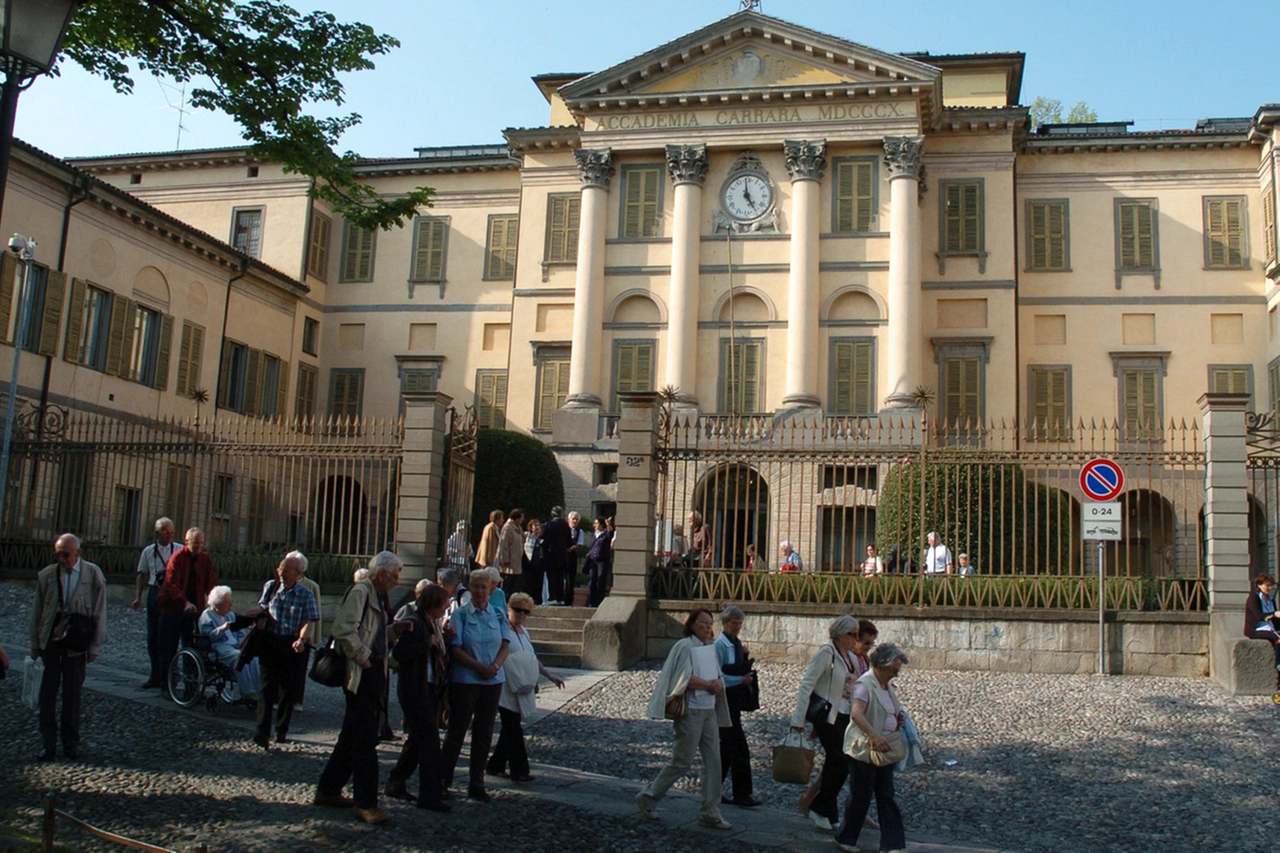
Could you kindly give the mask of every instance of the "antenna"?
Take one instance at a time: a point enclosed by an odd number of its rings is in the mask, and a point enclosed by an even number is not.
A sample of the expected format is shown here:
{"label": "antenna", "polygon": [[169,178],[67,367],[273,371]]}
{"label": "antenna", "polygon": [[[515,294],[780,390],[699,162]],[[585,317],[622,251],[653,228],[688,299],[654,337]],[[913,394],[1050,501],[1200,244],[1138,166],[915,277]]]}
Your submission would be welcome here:
{"label": "antenna", "polygon": [[[182,132],[186,129],[183,123],[185,116],[191,112],[187,107],[187,100],[185,94],[186,84],[184,80],[180,88],[174,86],[156,78],[157,83],[161,89],[166,101],[166,109],[172,110],[178,114],[176,143],[175,150],[180,149]],[[170,91],[176,88],[178,89],[178,102],[175,106],[170,97]]]}
{"label": "antenna", "polygon": [[747,11],[752,11],[761,12],[761,0],[741,0],[741,9]]}

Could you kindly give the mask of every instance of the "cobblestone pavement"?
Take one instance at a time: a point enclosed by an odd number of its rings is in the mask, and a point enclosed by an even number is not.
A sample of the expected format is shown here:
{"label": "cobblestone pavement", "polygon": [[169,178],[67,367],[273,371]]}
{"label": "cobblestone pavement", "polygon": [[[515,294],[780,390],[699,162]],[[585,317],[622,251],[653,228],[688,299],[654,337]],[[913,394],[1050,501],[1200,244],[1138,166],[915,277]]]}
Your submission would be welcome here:
{"label": "cobblestone pavement", "polygon": [[[493,779],[494,803],[485,806],[455,797],[453,815],[437,816],[398,802],[384,803],[395,819],[385,827],[365,827],[344,813],[307,806],[341,716],[340,694],[313,686],[295,726],[299,741],[265,754],[248,742],[250,716],[241,709],[182,711],[166,700],[133,689],[145,672],[140,615],[113,603],[109,608],[109,644],[89,674],[95,689],[86,691],[82,761],[39,764],[35,716],[19,705],[20,673],[0,683],[0,714],[9,737],[0,757],[0,821],[36,834],[40,795],[53,789],[67,811],[107,829],[180,849],[205,840],[213,851],[381,849],[396,850],[488,850],[507,845],[529,851],[705,850],[726,846],[725,836],[689,826],[697,809],[692,796],[676,794],[662,803],[663,822],[639,820],[629,795],[655,774],[670,753],[670,724],[644,719],[643,710],[658,666],[651,662],[609,677],[578,675],[576,696],[540,695],[540,703],[565,704],[529,727],[529,747],[538,781],[522,788]],[[899,679],[899,693],[923,732],[928,763],[896,777],[911,850],[1132,851],[1270,850],[1278,831],[1272,745],[1277,709],[1267,697],[1227,697],[1208,680],[936,672],[907,668]],[[784,731],[802,666],[763,665],[762,710],[746,717],[761,809],[725,808],[735,851],[833,849],[793,808],[799,788],[772,783],[768,766],[769,747]],[[31,588],[0,583],[0,639],[11,652],[24,649]],[[74,830],[60,830],[60,839],[87,849],[102,849]],[[383,780],[396,751],[394,744],[381,750]],[[874,847],[876,834],[866,833],[861,843]]]}

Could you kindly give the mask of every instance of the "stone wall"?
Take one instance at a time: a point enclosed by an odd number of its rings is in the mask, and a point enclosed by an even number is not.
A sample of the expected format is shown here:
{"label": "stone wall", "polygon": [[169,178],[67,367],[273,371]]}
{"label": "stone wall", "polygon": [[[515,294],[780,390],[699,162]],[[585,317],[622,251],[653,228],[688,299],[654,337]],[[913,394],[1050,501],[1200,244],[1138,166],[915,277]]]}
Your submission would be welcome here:
{"label": "stone wall", "polygon": [[[876,623],[881,641],[894,642],[906,652],[914,666],[930,669],[1080,674],[1098,671],[1097,614],[1085,612],[1033,613],[1011,610],[952,609],[937,616],[914,608],[882,607],[855,614]],[[1121,613],[1107,615],[1107,666],[1110,674],[1204,677],[1209,673],[1209,615]],[[757,660],[805,664],[818,646],[828,640],[827,627],[841,611],[814,605],[758,605],[739,603],[747,617],[740,637]],[[660,660],[680,636],[683,622],[694,602],[650,602],[646,656]]]}

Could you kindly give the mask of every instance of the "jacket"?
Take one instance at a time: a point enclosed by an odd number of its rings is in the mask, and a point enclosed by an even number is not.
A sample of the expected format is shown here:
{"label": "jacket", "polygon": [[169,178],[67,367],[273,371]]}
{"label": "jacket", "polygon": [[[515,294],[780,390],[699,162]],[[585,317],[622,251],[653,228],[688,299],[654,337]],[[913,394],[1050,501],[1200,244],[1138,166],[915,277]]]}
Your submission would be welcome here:
{"label": "jacket", "polygon": [[805,716],[809,706],[811,693],[816,693],[832,704],[826,723],[833,724],[839,712],[838,708],[843,694],[845,679],[849,671],[837,658],[837,651],[834,643],[828,642],[818,649],[812,658],[799,686],[796,702],[791,716],[790,725],[797,728],[805,726]]}
{"label": "jacket", "polygon": [[[79,581],[70,601],[68,612],[94,617],[96,627],[95,634],[87,653],[96,656],[105,640],[106,609],[105,578],[97,565],[81,559]],[[43,651],[48,644],[60,606],[58,577],[59,566],[55,563],[45,567],[38,574],[36,595],[29,622],[29,635],[30,647],[33,652]],[[82,653],[68,652],[68,656],[76,656]]]}
{"label": "jacket", "polygon": [[[385,612],[371,582],[366,580],[352,586],[348,591],[334,618],[332,633],[336,648],[347,658],[346,690],[357,693],[363,670],[362,664],[370,659],[374,639],[378,631],[387,632],[388,628]],[[387,662],[385,654],[380,664],[386,673]],[[392,644],[389,635],[386,641],[387,649]]]}
{"label": "jacket", "polygon": [[[698,640],[691,635],[676,642],[667,656],[654,688],[647,710],[648,716],[652,719],[665,719],[665,708],[667,700],[671,697],[686,692],[693,673],[693,662],[692,649]],[[716,710],[719,726],[726,729],[732,725],[725,694],[723,690],[716,698]]]}
{"label": "jacket", "polygon": [[[878,698],[880,685],[873,669],[863,674],[857,681],[864,684],[868,687],[869,698],[864,716],[874,732],[881,732],[886,718],[891,714],[895,715],[903,709],[892,684],[887,688],[894,708],[886,708]],[[867,739],[867,735],[858,726],[851,723],[845,730],[843,742],[843,752],[847,755],[852,755]]]}
{"label": "jacket", "polygon": [[524,540],[523,535],[518,524],[508,520],[503,527],[501,531],[496,564],[503,574],[518,575],[522,574],[522,566],[524,555]]}
{"label": "jacket", "polygon": [[[403,707],[418,707],[427,703],[431,691],[436,690],[448,677],[448,656],[441,637],[441,646],[432,646],[431,639],[440,635],[439,629],[419,612],[415,610],[407,617],[413,620],[413,628],[400,633],[392,651],[394,657],[399,666],[397,682],[397,695]],[[432,683],[427,680],[428,658],[434,667]]]}
{"label": "jacket", "polygon": [[162,614],[172,616],[180,615],[188,602],[186,593],[190,574],[194,571],[196,580],[196,599],[190,603],[194,604],[198,613],[206,609],[208,593],[220,583],[211,558],[206,551],[197,554],[185,548],[173,554],[166,568],[164,581],[157,595],[157,608]]}
{"label": "jacket", "polygon": [[541,539],[547,570],[563,569],[569,565],[569,550],[574,544],[573,534],[567,522],[562,518],[553,518],[543,525]]}
{"label": "jacket", "polygon": [[1246,600],[1244,628],[1244,636],[1253,639],[1264,639],[1270,641],[1275,641],[1277,635],[1273,632],[1259,631],[1255,628],[1264,618],[1260,596],[1262,594],[1257,590],[1250,592]]}
{"label": "jacket", "polygon": [[500,535],[498,526],[491,521],[483,529],[476,555],[476,561],[482,567],[497,566]]}

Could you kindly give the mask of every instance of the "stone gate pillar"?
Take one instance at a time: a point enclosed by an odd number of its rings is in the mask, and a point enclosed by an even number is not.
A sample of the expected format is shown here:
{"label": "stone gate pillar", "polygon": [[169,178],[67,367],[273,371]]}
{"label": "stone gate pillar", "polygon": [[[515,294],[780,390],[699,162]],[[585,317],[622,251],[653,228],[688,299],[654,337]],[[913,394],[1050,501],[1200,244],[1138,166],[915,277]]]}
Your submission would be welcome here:
{"label": "stone gate pillar", "polygon": [[645,656],[647,630],[646,607],[649,576],[654,563],[655,508],[657,471],[655,458],[658,436],[658,397],[652,392],[620,394],[621,418],[619,424],[619,459],[614,551],[614,583],[611,591],[584,629],[582,659],[584,667],[614,671],[624,669]]}
{"label": "stone gate pillar", "polygon": [[1250,584],[1248,477],[1247,470],[1246,419],[1249,394],[1206,393],[1199,400],[1203,415],[1206,464],[1204,513],[1206,569],[1208,578],[1210,626],[1209,633],[1210,675],[1231,693],[1265,694],[1273,691],[1275,684],[1272,650],[1265,641],[1252,641],[1243,637],[1243,612]]}
{"label": "stone gate pillar", "polygon": [[440,550],[439,513],[444,502],[443,480],[447,463],[445,457],[446,415],[453,398],[440,392],[417,393],[405,391],[402,395],[405,408],[403,450],[398,497],[398,517],[395,535],[395,551],[404,563],[399,583],[411,589],[423,576],[435,580],[436,557]]}

